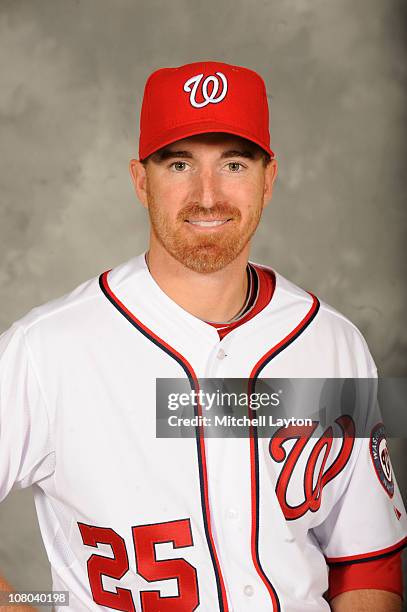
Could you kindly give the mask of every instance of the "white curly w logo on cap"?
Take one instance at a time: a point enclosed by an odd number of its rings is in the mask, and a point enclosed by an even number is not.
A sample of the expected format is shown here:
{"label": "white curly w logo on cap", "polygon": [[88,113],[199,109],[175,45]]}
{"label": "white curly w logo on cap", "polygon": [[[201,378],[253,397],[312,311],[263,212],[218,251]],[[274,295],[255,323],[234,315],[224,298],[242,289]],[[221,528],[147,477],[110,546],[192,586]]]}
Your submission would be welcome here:
{"label": "white curly w logo on cap", "polygon": [[[228,85],[226,77],[223,73],[217,71],[214,75],[207,76],[202,83],[200,92],[201,91],[203,102],[197,102],[196,97],[197,91],[204,75],[203,73],[194,76],[186,81],[183,88],[186,93],[190,92],[190,104],[196,108],[201,108],[210,103],[219,103],[224,99],[227,93]],[[213,84],[211,93],[208,93],[208,88],[209,83]],[[217,96],[220,85],[222,81],[222,92]]]}

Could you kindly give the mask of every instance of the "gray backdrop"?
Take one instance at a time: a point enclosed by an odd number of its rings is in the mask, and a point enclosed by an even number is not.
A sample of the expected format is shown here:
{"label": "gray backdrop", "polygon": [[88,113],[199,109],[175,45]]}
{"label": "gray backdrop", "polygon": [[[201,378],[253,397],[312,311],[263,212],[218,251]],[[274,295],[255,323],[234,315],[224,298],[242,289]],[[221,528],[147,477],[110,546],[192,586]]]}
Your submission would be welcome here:
{"label": "gray backdrop", "polygon": [[[145,79],[152,70],[207,58],[248,66],[262,73],[270,95],[272,145],[279,159],[280,171],[273,202],[266,211],[252,248],[251,260],[271,265],[296,283],[315,292],[350,318],[363,331],[382,375],[406,375],[405,276],[406,194],[406,4],[395,0],[174,0],[0,0],[0,124],[1,128],[0,203],[0,332],[34,306],[66,293],[81,282],[141,252],[147,246],[148,226],[146,213],[134,197],[127,169],[129,157],[137,156],[138,116]],[[36,523],[30,491],[12,493],[0,507],[0,570],[20,589],[39,589],[49,586],[49,570]],[[392,440],[393,461],[403,492],[407,492],[403,440]]]}

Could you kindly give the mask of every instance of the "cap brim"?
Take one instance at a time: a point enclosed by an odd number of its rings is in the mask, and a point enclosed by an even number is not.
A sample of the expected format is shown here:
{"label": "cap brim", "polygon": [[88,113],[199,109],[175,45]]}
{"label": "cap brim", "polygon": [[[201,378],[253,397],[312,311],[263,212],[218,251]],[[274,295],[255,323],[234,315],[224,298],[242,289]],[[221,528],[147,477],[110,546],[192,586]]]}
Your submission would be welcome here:
{"label": "cap brim", "polygon": [[201,121],[195,124],[188,124],[184,126],[180,126],[164,132],[158,138],[147,145],[140,148],[139,153],[140,160],[144,159],[153,153],[166,146],[175,142],[195,135],[214,132],[217,133],[226,133],[244,138],[258,145],[273,158],[275,157],[273,150],[265,143],[261,141],[250,133],[230,125],[212,121]]}

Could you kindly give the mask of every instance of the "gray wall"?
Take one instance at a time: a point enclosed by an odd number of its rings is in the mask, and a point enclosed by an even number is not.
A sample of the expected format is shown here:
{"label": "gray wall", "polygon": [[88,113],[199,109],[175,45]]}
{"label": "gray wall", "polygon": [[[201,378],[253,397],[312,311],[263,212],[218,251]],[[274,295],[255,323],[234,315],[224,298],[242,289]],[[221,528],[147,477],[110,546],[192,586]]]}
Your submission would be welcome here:
{"label": "gray wall", "polygon": [[[148,225],[145,211],[134,198],[127,170],[128,158],[137,155],[138,115],[145,78],[153,69],[204,59],[217,59],[254,68],[264,76],[270,94],[272,142],[281,166],[273,203],[266,211],[253,246],[252,260],[271,265],[295,282],[311,290],[352,319],[364,333],[382,375],[406,375],[407,328],[405,324],[406,268],[403,246],[406,238],[406,76],[406,4],[392,0],[195,0],[0,0],[0,122],[1,132],[0,195],[0,332],[31,308],[68,291],[81,282],[140,252],[147,245]],[[41,588],[49,583],[49,573],[35,521],[30,491],[13,493],[0,507],[0,567],[18,588]],[[403,441],[393,441],[393,459],[403,491],[407,491]]]}

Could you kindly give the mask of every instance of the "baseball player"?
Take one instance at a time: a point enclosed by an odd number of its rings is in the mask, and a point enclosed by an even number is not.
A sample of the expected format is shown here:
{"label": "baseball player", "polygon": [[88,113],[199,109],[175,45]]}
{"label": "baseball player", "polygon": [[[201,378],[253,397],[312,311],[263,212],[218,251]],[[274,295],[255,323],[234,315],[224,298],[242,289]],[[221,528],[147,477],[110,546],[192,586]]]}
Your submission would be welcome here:
{"label": "baseball player", "polygon": [[148,250],[84,283],[65,296],[29,311],[0,337],[0,500],[14,487],[33,486],[39,524],[52,571],[54,591],[69,591],[69,607],[55,603],[55,610],[120,610],[130,612],[251,612],[395,611],[400,609],[401,582],[400,553],[406,542],[406,514],[387,452],[384,427],[368,409],[369,437],[355,437],[352,419],[345,414],[321,435],[312,435],[318,422],[302,429],[291,424],[271,438],[260,437],[254,425],[248,437],[210,437],[201,423],[190,438],[176,439],[156,437],[156,379],[182,379],[197,393],[200,378],[246,378],[253,387],[264,378],[375,379],[376,367],[361,333],[345,317],[267,266],[249,260],[249,247],[265,205],[270,201],[278,164],[270,147],[267,97],[263,79],[252,70],[215,61],[157,70],[147,79],[141,113],[139,158],[129,164],[138,198],[148,212],[152,228]]}

